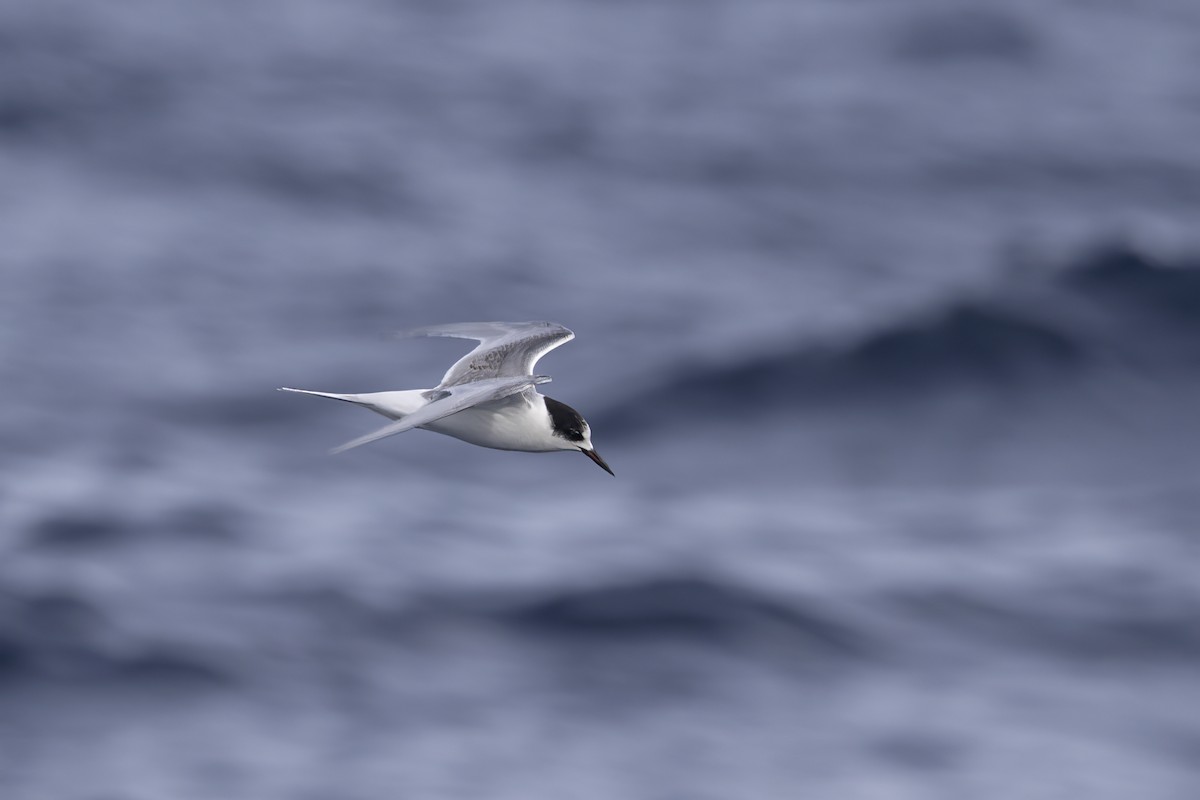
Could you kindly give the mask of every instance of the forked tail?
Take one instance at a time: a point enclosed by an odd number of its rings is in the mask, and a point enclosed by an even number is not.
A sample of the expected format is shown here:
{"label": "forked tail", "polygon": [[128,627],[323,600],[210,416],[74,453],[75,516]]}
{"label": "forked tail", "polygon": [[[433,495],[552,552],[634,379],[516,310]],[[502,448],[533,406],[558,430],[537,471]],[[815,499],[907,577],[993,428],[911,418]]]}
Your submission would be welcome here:
{"label": "forked tail", "polygon": [[361,396],[354,394],[344,394],[324,392],[286,387],[279,387],[277,391],[282,391],[305,394],[335,399],[358,404],[362,404]]}
{"label": "forked tail", "polygon": [[425,390],[405,390],[355,394],[348,394],[325,392],[284,387],[280,387],[278,391],[284,391],[334,399],[346,402],[366,408],[390,419],[399,419],[426,405],[429,401]]}

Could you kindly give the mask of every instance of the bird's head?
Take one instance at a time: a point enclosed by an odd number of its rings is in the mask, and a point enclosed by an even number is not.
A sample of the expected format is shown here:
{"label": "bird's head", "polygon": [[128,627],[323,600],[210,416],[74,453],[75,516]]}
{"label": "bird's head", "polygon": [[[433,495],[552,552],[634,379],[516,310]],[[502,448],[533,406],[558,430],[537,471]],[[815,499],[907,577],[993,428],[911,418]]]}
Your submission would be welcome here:
{"label": "bird's head", "polygon": [[551,430],[556,444],[563,450],[578,450],[611,475],[616,475],[602,458],[597,454],[591,442],[590,427],[578,412],[565,404],[545,396],[544,401],[551,420]]}

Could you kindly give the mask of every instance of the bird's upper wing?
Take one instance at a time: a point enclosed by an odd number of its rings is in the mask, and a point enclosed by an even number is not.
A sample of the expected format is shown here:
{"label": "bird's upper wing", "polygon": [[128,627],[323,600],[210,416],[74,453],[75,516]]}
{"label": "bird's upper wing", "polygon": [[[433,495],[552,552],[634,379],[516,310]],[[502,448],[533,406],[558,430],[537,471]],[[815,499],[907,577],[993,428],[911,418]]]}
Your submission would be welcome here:
{"label": "bird's upper wing", "polygon": [[376,431],[353,440],[330,451],[335,454],[422,426],[463,410],[489,401],[501,399],[518,393],[530,387],[551,381],[548,376],[526,376],[494,378],[433,390],[433,401],[414,412]]}
{"label": "bird's upper wing", "polygon": [[442,389],[491,378],[529,376],[538,360],[548,352],[574,338],[574,333],[561,325],[549,322],[476,322],[472,323],[457,323],[420,328],[401,334],[408,336],[428,336],[473,339],[481,342],[477,347],[450,367],[437,388]]}

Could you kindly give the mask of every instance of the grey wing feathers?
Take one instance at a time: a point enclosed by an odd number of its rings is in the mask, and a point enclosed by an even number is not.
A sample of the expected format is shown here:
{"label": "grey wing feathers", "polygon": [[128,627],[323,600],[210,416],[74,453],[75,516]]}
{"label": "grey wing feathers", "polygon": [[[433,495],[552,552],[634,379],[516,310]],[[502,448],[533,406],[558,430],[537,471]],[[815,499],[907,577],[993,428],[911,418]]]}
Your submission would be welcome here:
{"label": "grey wing feathers", "polygon": [[450,367],[437,388],[444,388],[496,377],[529,376],[538,360],[546,353],[574,338],[574,332],[556,323],[548,322],[468,322],[425,327],[408,331],[403,335],[475,339],[481,344]]}
{"label": "grey wing feathers", "polygon": [[353,440],[331,450],[335,454],[422,426],[476,405],[510,396],[533,386],[549,382],[549,376],[530,376],[523,376],[487,379],[445,389],[437,393],[434,400],[410,414],[371,433]]}
{"label": "grey wing feathers", "polygon": [[530,321],[532,322],[466,322],[427,326],[406,331],[401,335],[412,336],[449,337],[470,339],[485,342],[519,333],[525,334],[542,330],[567,330],[556,323]]}

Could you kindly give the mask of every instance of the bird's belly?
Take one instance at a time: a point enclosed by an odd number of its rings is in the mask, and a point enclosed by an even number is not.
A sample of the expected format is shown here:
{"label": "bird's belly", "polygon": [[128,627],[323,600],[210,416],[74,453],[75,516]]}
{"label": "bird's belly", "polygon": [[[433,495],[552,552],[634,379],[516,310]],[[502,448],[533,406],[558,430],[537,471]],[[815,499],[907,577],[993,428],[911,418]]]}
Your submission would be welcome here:
{"label": "bird's belly", "polygon": [[479,408],[469,408],[420,427],[424,429],[450,436],[475,445],[496,449],[535,452],[548,451],[543,441],[529,434],[526,425],[521,424],[525,416],[521,407],[499,411]]}

